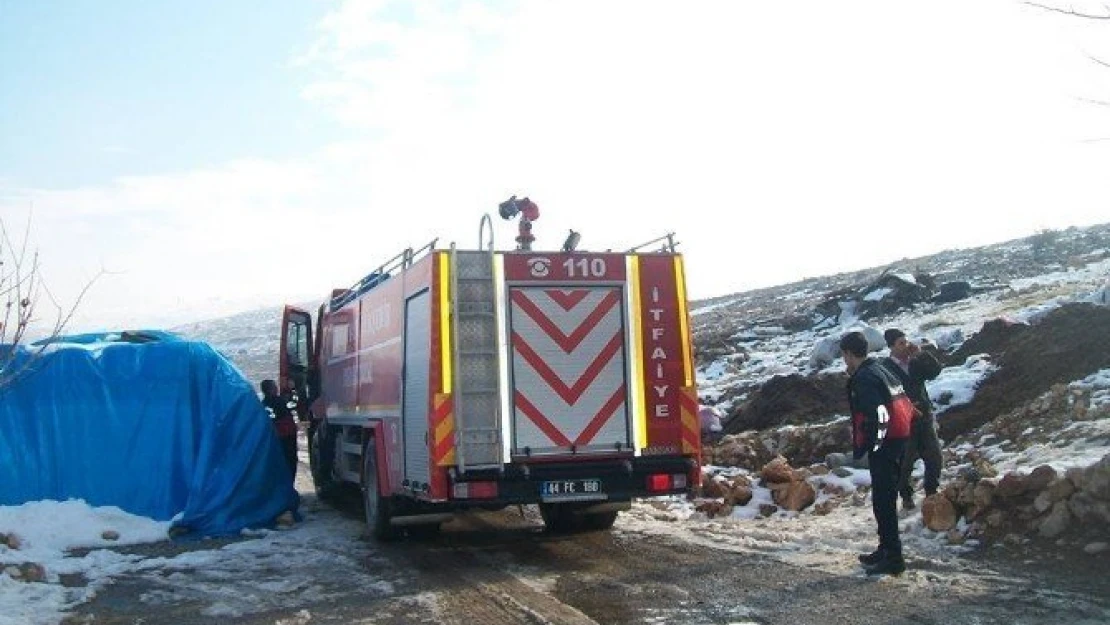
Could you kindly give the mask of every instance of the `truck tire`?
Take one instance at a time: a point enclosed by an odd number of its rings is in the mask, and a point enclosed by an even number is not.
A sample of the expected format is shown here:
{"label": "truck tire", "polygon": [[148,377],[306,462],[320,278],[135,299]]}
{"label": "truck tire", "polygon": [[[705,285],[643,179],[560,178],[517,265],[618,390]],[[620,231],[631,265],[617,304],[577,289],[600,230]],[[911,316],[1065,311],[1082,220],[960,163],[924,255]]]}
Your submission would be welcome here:
{"label": "truck tire", "polygon": [[579,528],[579,520],[574,513],[573,506],[568,504],[548,503],[540,503],[539,505],[541,516],[547,530],[552,533],[567,533],[572,532]]}
{"label": "truck tire", "polygon": [[334,500],[340,489],[340,484],[334,477],[332,472],[335,455],[336,430],[326,425],[319,425],[311,431],[308,441],[309,461],[312,478],[317,495],[320,499],[329,500]]}
{"label": "truck tire", "polygon": [[399,531],[391,525],[392,508],[391,499],[380,494],[378,481],[374,439],[370,438],[364,449],[363,456],[362,496],[366,521],[371,536],[380,541],[387,541],[396,539]]}

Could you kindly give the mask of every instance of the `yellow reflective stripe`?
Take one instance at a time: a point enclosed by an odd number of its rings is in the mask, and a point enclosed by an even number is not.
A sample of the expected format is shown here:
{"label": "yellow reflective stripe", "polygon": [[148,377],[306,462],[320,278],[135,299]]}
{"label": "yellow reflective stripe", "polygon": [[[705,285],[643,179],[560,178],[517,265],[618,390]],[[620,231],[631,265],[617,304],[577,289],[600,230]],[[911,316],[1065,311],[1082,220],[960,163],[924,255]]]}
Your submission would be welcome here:
{"label": "yellow reflective stripe", "polygon": [[452,385],[452,362],[450,324],[450,283],[449,279],[450,273],[450,260],[447,254],[443,252],[438,252],[439,260],[439,326],[441,342],[441,392],[445,394],[451,393]]}
{"label": "yellow reflective stripe", "polygon": [[689,318],[685,287],[684,265],[681,256],[674,256],[675,275],[678,303],[678,311],[683,354],[684,386],[690,386],[694,384],[693,366],[690,341]]}
{"label": "yellow reflective stripe", "polygon": [[629,285],[632,309],[627,316],[630,320],[632,345],[629,351],[632,362],[631,396],[634,415],[634,433],[636,449],[636,453],[647,447],[647,422],[644,398],[644,364],[641,350],[643,345],[641,312],[642,308],[640,285],[640,278],[639,257],[631,254],[628,258]]}

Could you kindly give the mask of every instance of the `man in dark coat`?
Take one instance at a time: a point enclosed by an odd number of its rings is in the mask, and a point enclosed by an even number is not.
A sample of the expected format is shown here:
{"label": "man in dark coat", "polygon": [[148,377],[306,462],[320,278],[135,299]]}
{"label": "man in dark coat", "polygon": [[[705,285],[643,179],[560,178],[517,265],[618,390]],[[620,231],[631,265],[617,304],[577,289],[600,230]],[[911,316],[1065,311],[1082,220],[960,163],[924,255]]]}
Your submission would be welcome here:
{"label": "man in dark coat", "polygon": [[847,385],[852,424],[853,456],[858,459],[867,454],[872,484],[872,503],[879,534],[879,546],[876,551],[859,557],[868,575],[886,573],[898,575],[905,570],[898,524],[897,508],[898,486],[906,444],[915,410],[897,377],[878,361],[868,357],[868,342],[861,332],[850,332],[841,337],[840,348],[850,377]]}
{"label": "man in dark coat", "polygon": [[261,382],[260,387],[263,394],[263,404],[271,416],[275,431],[281,444],[284,456],[288,464],[292,477],[295,481],[298,461],[297,456],[297,425],[287,399],[279,394],[277,385],[274,380],[266,379]]}
{"label": "man in dark coat", "polygon": [[918,416],[914,420],[907,446],[899,487],[904,509],[914,509],[912,474],[918,456],[924,461],[924,488],[926,496],[934,495],[939,487],[939,480],[943,462],[932,405],[925,383],[936,378],[942,368],[936,357],[920,348],[917,344],[909,341],[901,330],[890,328],[883,334],[892,356],[883,359],[883,364],[898,376],[908,396],[918,411]]}

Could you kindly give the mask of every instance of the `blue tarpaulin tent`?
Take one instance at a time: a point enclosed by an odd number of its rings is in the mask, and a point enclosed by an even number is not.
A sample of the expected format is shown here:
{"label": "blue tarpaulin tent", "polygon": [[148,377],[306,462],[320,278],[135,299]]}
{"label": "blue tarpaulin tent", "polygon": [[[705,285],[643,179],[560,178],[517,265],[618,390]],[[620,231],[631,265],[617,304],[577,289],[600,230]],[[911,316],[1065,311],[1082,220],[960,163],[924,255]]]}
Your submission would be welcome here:
{"label": "blue tarpaulin tent", "polygon": [[269,526],[282,512],[296,509],[298,498],[270,420],[250,384],[230,362],[208,345],[159,332],[77,335],[54,340],[42,350],[18,348],[8,366],[22,370],[15,383],[0,389],[0,505],[18,505],[29,501],[81,499],[94,506],[114,505],[134,514],[164,521],[173,519],[184,535],[213,536],[234,534],[245,528]]}

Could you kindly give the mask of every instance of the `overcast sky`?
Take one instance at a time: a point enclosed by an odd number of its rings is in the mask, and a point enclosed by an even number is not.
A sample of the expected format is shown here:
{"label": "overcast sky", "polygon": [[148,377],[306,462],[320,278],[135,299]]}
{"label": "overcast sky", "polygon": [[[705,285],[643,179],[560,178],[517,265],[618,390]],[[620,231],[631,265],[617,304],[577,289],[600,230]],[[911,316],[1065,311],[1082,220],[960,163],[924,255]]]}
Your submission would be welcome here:
{"label": "overcast sky", "polygon": [[[1058,228],[1110,221],[1110,109],[1083,100],[1110,100],[1110,71],[1089,58],[1110,59],[1110,24],[1052,14],[1013,0],[808,2],[671,1],[321,2],[188,0],[83,2],[0,0],[0,215],[12,231],[32,215],[32,241],[41,251],[46,281],[64,304],[95,273],[106,270],[83,303],[75,329],[168,324],[323,295],[332,287],[347,285],[400,249],[432,240],[476,246],[480,216],[511,194],[530,196],[541,208],[536,247],[558,248],[570,227],[582,232],[582,249],[622,248],[675,230],[686,254],[690,294],[702,298]],[[498,243],[510,246],[516,225],[497,221]],[[1068,5],[1103,12],[1099,3]]]}

